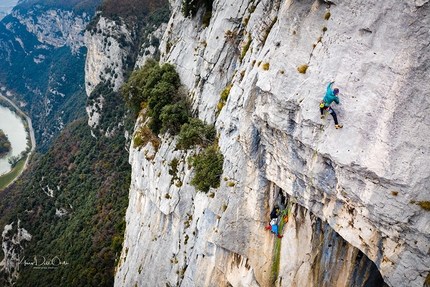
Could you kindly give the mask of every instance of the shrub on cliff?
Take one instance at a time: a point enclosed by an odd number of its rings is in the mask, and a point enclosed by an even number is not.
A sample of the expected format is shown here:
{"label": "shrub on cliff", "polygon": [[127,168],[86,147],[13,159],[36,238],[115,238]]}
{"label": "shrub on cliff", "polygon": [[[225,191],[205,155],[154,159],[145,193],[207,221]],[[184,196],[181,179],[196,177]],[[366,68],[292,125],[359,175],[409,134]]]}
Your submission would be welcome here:
{"label": "shrub on cliff", "polygon": [[188,123],[183,124],[180,130],[178,139],[177,144],[177,148],[184,149],[192,148],[197,145],[205,147],[213,143],[215,139],[216,135],[216,130],[213,124],[209,125],[205,122],[204,122],[197,118],[191,118]]}
{"label": "shrub on cliff", "polygon": [[156,61],[152,59],[148,59],[144,66],[140,69],[132,73],[128,81],[122,86],[122,93],[128,106],[136,116],[141,109],[143,103],[147,102],[148,114],[151,118],[148,126],[155,134],[162,133],[169,131],[172,134],[178,134],[181,125],[187,122],[190,115],[190,106],[183,95],[179,93],[180,82],[180,78],[173,65],[169,64],[165,64],[160,67]]}
{"label": "shrub on cliff", "polygon": [[164,82],[159,82],[151,91],[147,102],[149,110],[149,116],[151,116],[151,119],[148,125],[151,130],[155,133],[158,134],[162,128],[162,121],[160,117],[162,112],[162,109],[166,106],[172,103],[172,98],[174,97],[176,90],[172,84]]}
{"label": "shrub on cliff", "polygon": [[[216,138],[216,130],[214,125],[209,125],[197,118],[191,118],[191,107],[184,94],[179,91],[180,84],[181,85],[179,76],[172,65],[166,64],[160,67],[154,60],[148,59],[144,66],[140,69],[133,72],[128,81],[122,86],[122,93],[129,108],[137,115],[140,110],[145,107],[147,114],[151,118],[147,126],[141,126],[135,134],[134,142],[134,146],[144,146],[150,139],[155,140],[151,135],[156,138],[155,134],[168,132],[172,135],[179,134],[178,143],[177,147],[186,149],[198,146],[204,148],[199,154],[189,160],[195,169],[195,174],[191,182],[199,191],[208,192],[211,187],[218,187],[220,182],[220,177],[222,173],[223,161],[223,156],[214,143]],[[153,143],[154,147],[158,146]]]}
{"label": "shrub on cliff", "polygon": [[184,95],[181,95],[175,103],[167,105],[163,107],[160,116],[161,124],[162,128],[160,129],[161,133],[170,132],[170,134],[175,135],[179,133],[182,125],[187,123],[191,115],[191,109],[190,104]]}
{"label": "shrub on cliff", "polygon": [[157,64],[157,63],[154,59],[148,58],[144,65],[140,69],[133,72],[128,80],[122,87],[121,91],[124,98],[126,102],[127,107],[130,108],[136,115],[141,109],[141,104],[145,99],[143,94],[142,94],[146,84],[148,77],[152,70]]}
{"label": "shrub on cliff", "polygon": [[194,166],[195,172],[193,179],[191,180],[191,184],[195,186],[197,190],[207,193],[211,187],[215,188],[219,186],[220,182],[220,177],[222,173],[223,162],[224,158],[221,152],[217,149],[215,145],[211,145],[205,149],[193,158],[190,158],[190,163]]}

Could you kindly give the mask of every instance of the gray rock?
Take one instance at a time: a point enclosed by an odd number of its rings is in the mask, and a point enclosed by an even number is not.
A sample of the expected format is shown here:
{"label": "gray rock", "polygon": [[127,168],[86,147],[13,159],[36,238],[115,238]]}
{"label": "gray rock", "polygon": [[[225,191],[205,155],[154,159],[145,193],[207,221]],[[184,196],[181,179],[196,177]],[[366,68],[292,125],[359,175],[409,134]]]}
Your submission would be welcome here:
{"label": "gray rock", "polygon": [[[142,285],[197,286],[269,286],[273,244],[271,235],[263,230],[275,198],[273,190],[279,188],[330,226],[351,245],[359,249],[375,263],[388,286],[421,286],[430,269],[430,214],[415,203],[421,201],[430,201],[430,157],[428,140],[430,133],[430,82],[426,79],[430,61],[430,22],[428,1],[363,1],[359,3],[344,1],[261,1],[257,2],[220,0],[214,2],[210,25],[205,29],[201,24],[202,13],[192,19],[181,17],[179,0],[175,4],[173,14],[161,44],[162,61],[174,64],[194,101],[194,106],[200,118],[216,124],[220,136],[219,144],[225,158],[221,186],[209,192],[213,197],[197,192],[189,184],[192,171],[183,166],[180,178],[182,186],[170,184],[167,163],[175,157],[184,158],[192,153],[175,151],[174,143],[165,138],[157,153],[149,144],[140,150],[131,148],[130,160],[133,170],[124,246],[115,281],[116,286]],[[318,105],[324,94],[328,83],[333,77],[340,90],[340,105],[332,105],[344,127],[337,131],[330,116],[320,120]],[[297,248],[295,261],[305,255],[306,243],[313,230],[291,226],[297,231],[296,240],[303,241],[303,248]],[[292,274],[281,273],[294,286],[300,286],[306,272],[297,267]],[[221,93],[228,84],[232,85],[226,104],[217,117],[217,107]],[[290,260],[291,253],[281,253],[281,267]],[[296,70],[303,64],[308,66],[305,74]],[[284,236],[282,246],[294,248]]]}
{"label": "gray rock", "polygon": [[72,11],[67,11],[59,9],[50,9],[46,11],[39,11],[39,6],[35,6],[32,8],[36,11],[22,15],[19,10],[14,10],[12,14],[20,23],[24,25],[28,31],[36,35],[39,41],[46,44],[52,45],[56,47],[69,46],[74,53],[79,52],[79,49],[84,46],[84,33],[85,27],[91,19],[90,15],[84,13],[81,15],[77,15]]}

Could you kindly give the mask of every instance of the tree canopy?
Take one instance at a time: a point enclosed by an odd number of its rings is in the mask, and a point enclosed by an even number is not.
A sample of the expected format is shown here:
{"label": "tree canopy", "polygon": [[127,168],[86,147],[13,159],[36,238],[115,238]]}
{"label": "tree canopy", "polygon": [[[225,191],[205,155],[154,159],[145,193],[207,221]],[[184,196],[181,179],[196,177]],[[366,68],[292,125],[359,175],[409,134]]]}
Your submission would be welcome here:
{"label": "tree canopy", "polygon": [[148,107],[148,115],[151,119],[148,125],[152,132],[156,134],[167,132],[174,134],[178,133],[181,125],[187,122],[190,115],[190,107],[184,95],[181,95],[179,89],[181,85],[180,78],[173,65],[169,64],[165,64],[161,66],[153,59],[148,59],[142,68],[133,72],[128,81],[122,86],[122,93],[127,105],[136,116],[144,105]]}
{"label": "tree canopy", "polygon": [[6,154],[11,150],[11,144],[9,140],[7,135],[5,134],[3,130],[0,129],[0,158],[2,157]]}

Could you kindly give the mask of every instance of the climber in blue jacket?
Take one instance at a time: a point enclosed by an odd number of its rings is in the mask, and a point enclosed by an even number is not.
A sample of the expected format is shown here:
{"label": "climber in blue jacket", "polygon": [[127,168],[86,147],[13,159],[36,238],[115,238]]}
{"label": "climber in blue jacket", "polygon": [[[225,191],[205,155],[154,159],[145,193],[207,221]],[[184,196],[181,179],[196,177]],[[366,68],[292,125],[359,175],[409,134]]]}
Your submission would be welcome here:
{"label": "climber in blue jacket", "polygon": [[338,88],[331,89],[331,87],[334,82],[334,80],[333,80],[328,84],[327,89],[325,96],[321,102],[320,103],[320,108],[321,118],[324,118],[324,110],[325,110],[332,115],[334,120],[336,129],[342,128],[343,126],[344,125],[339,125],[337,118],[337,116],[333,109],[329,106],[333,101],[337,103],[337,104],[341,104],[340,103],[338,96],[339,90]]}

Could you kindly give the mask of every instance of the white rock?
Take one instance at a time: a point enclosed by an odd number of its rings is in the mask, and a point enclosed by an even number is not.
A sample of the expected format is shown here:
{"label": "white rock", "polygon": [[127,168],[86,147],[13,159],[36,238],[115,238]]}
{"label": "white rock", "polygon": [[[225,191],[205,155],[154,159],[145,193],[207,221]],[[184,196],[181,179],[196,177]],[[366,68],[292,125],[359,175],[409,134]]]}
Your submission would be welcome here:
{"label": "white rock", "polygon": [[[214,193],[214,198],[197,192],[187,184],[192,175],[191,170],[184,169],[180,177],[183,185],[179,188],[169,183],[168,163],[174,158],[191,154],[178,151],[165,139],[156,154],[148,144],[141,151],[131,148],[130,160],[133,170],[124,247],[115,280],[115,286],[150,284],[192,286],[227,285],[227,281],[235,286],[269,286],[273,239],[263,231],[274,199],[270,190],[275,185],[297,199],[300,204],[326,222],[347,241],[374,261],[388,286],[421,286],[430,269],[429,249],[430,245],[430,214],[413,202],[430,201],[430,154],[428,140],[430,133],[430,83],[427,79],[430,63],[428,1],[365,1],[359,2],[331,1],[331,5],[316,1],[259,1],[254,9],[250,9],[253,2],[220,0],[214,2],[210,25],[206,29],[201,26],[201,13],[194,19],[184,19],[180,12],[180,1],[175,2],[173,14],[161,44],[162,61],[174,64],[190,94],[200,118],[216,124],[220,137],[218,142],[225,157],[221,186]],[[333,77],[340,90],[340,105],[332,105],[345,128],[336,131],[330,115],[320,121],[318,105],[324,94],[328,83]],[[311,230],[301,229],[297,242],[303,240],[303,247],[289,251],[296,254],[295,260],[303,257]],[[229,83],[233,84],[226,104],[217,118],[216,113],[221,93]],[[295,268],[288,282],[300,285],[308,271]],[[241,62],[240,57],[247,41],[247,35],[251,35],[252,42]],[[281,266],[290,260],[290,253],[282,253]],[[309,66],[305,74],[299,73],[297,68],[305,64]],[[331,18],[323,19],[328,11]],[[185,247],[185,235],[189,238]]]}
{"label": "white rock", "polygon": [[[87,96],[89,96],[96,86],[102,81],[110,81],[113,86],[113,91],[119,91],[124,81],[122,71],[124,70],[123,63],[125,63],[129,48],[121,46],[124,44],[131,42],[131,36],[125,25],[120,25],[113,21],[104,17],[100,17],[96,25],[96,32],[92,31],[85,31],[85,44],[87,48],[87,54],[85,66],[85,84]],[[120,39],[124,39],[122,44],[120,43]]]}
{"label": "white rock", "polygon": [[7,278],[5,278],[9,284],[16,280],[19,275],[19,266],[23,258],[24,245],[25,241],[31,241],[32,236],[28,231],[20,227],[20,220],[18,220],[17,226],[15,230],[13,230],[13,221],[11,224],[5,225],[4,229],[2,233],[2,249],[4,254],[4,258],[0,263],[0,268],[6,275],[7,273]]}
{"label": "white rock", "polygon": [[[84,46],[84,36],[83,32],[91,17],[85,13],[81,15],[77,15],[73,12],[59,9],[51,9],[46,11],[42,11],[42,13],[28,13],[21,15],[19,9],[13,11],[12,15],[19,20],[20,23],[26,26],[27,31],[36,35],[39,41],[56,47],[69,46],[74,53],[78,52],[80,48]],[[38,6],[34,6],[33,9],[37,10]]]}

